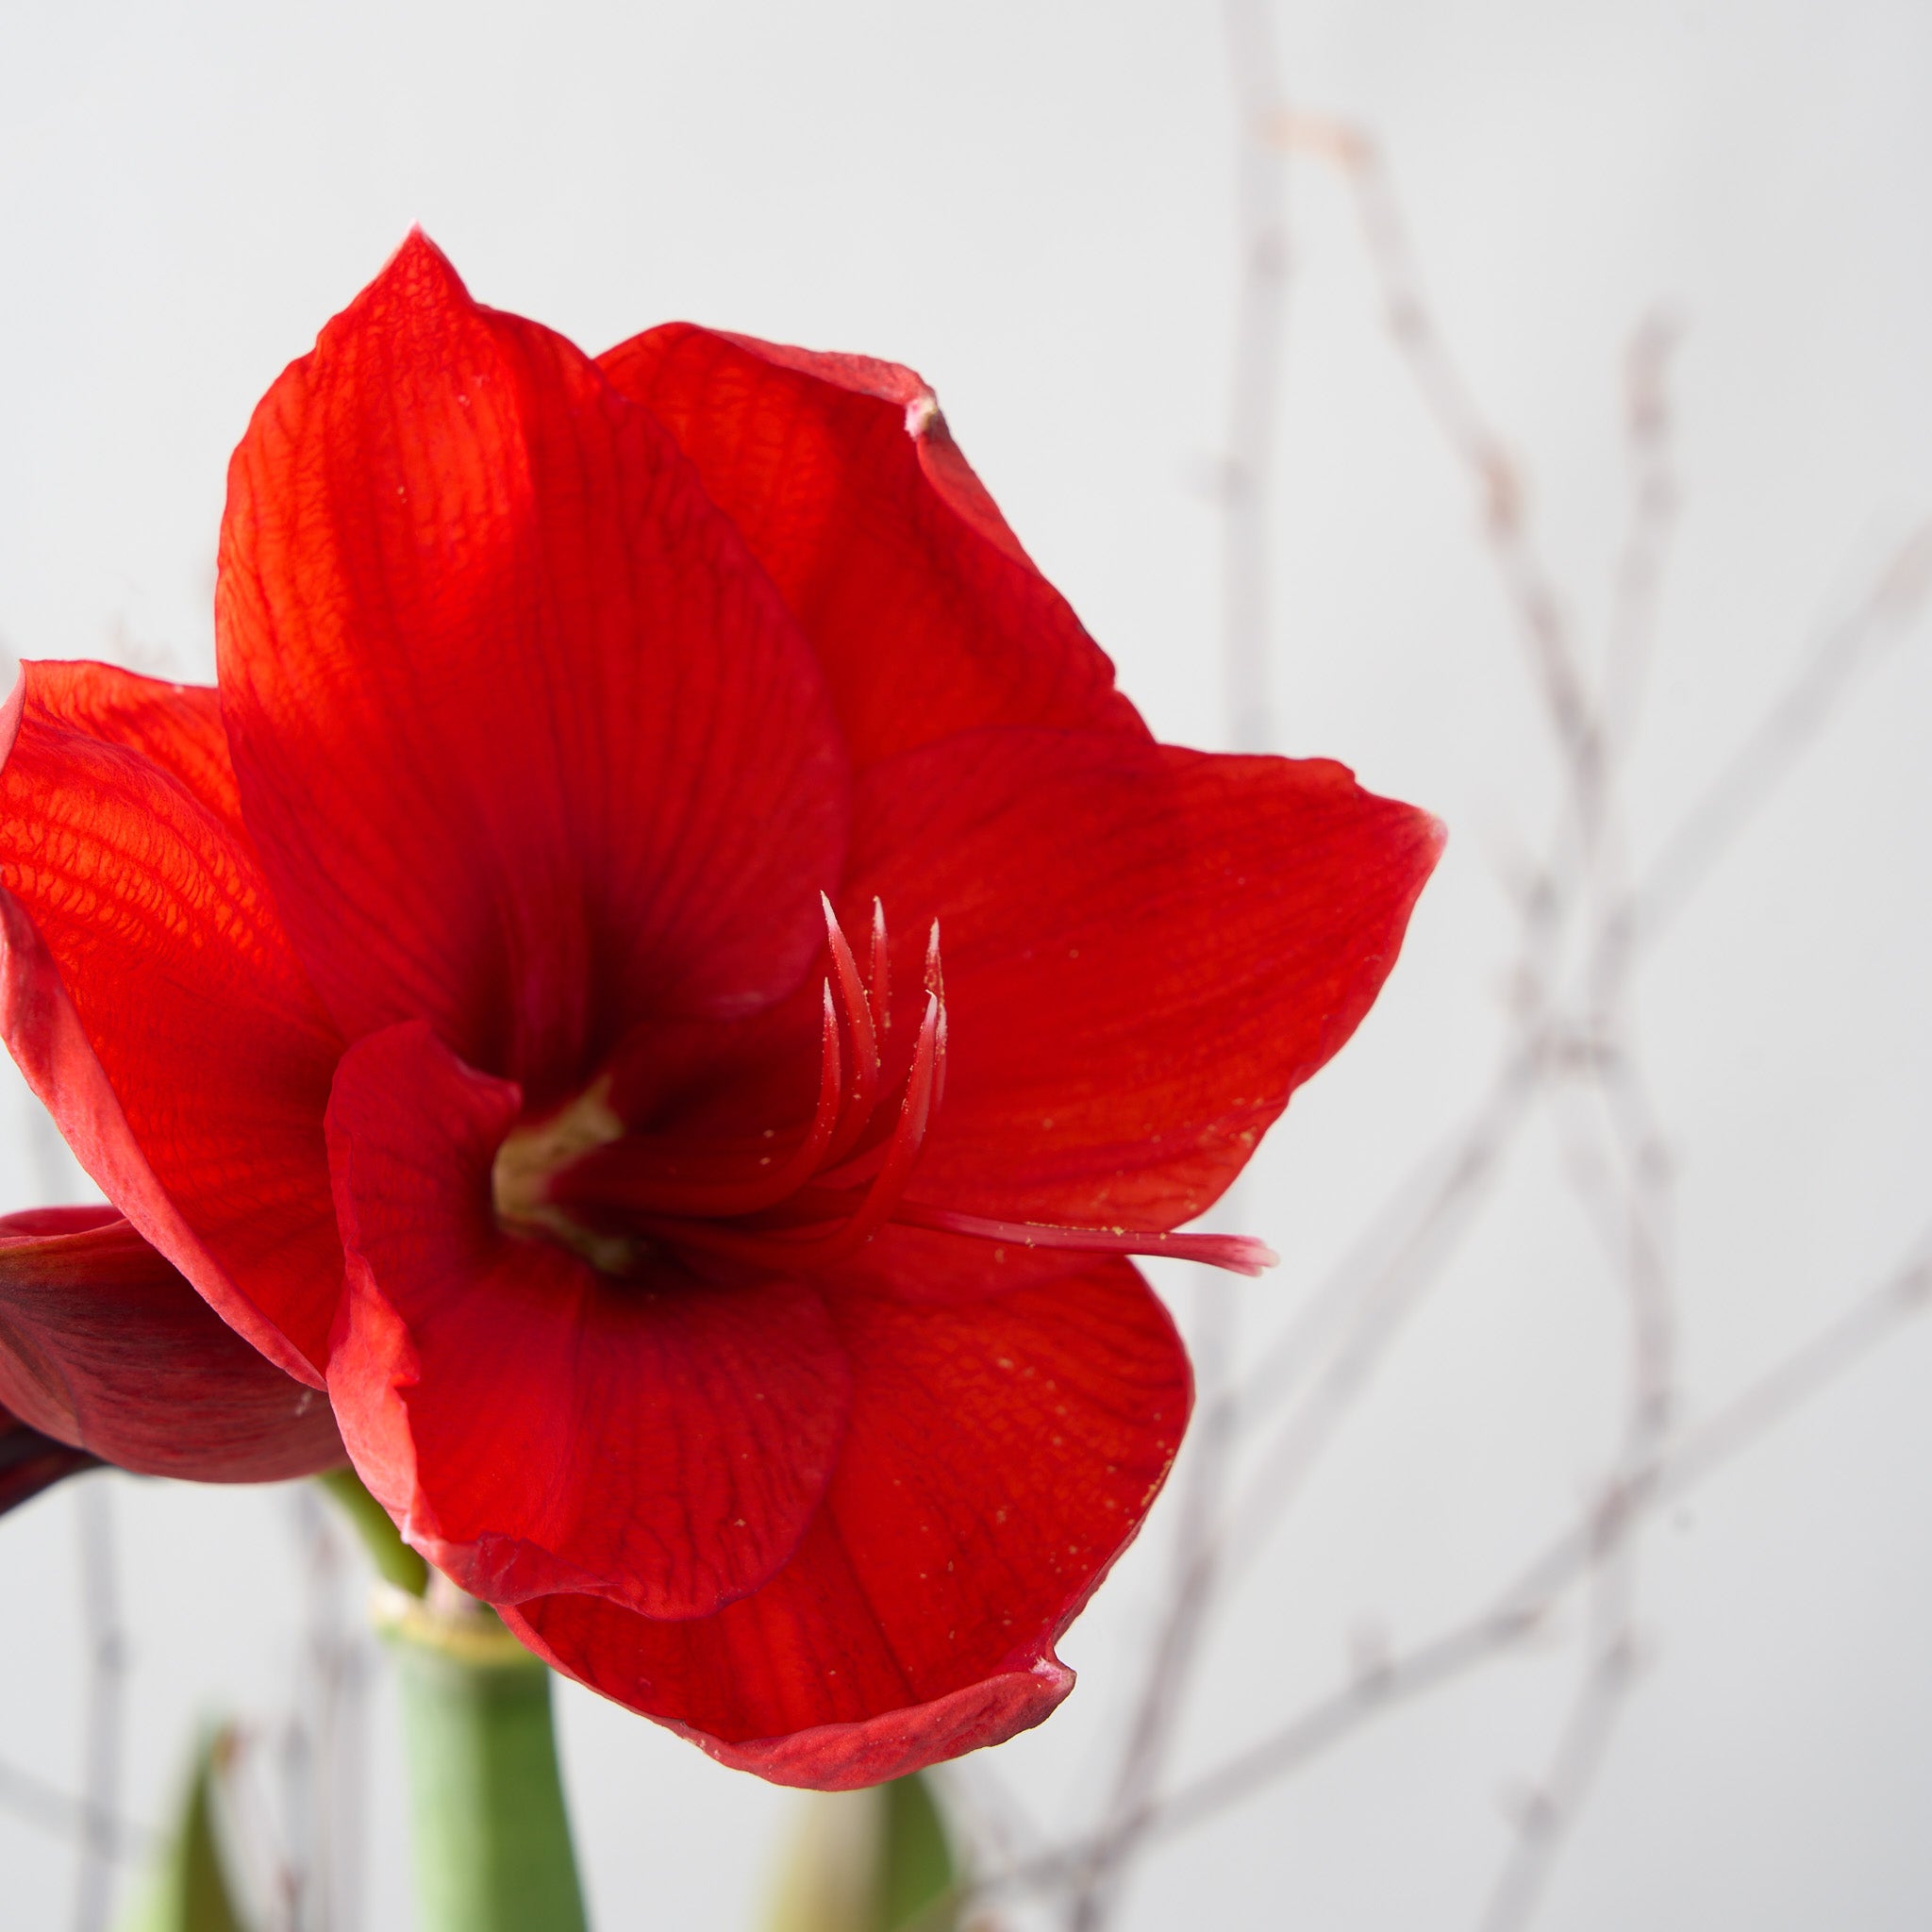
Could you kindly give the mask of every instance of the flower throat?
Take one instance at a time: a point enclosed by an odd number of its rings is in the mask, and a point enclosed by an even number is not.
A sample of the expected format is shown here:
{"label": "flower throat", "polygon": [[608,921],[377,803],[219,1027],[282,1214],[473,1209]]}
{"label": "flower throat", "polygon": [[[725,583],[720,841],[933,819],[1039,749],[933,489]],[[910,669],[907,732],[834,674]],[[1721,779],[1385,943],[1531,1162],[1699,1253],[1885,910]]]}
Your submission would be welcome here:
{"label": "flower throat", "polygon": [[796,1141],[760,1154],[737,1153],[721,1166],[669,1154],[662,1140],[630,1133],[609,1104],[608,1074],[557,1111],[510,1130],[491,1167],[492,1203],[498,1223],[508,1233],[557,1241],[608,1275],[635,1275],[652,1251],[698,1251],[788,1273],[822,1269],[856,1254],[887,1224],[921,1227],[1008,1246],[1113,1255],[1165,1255],[1255,1275],[1277,1258],[1263,1243],[1244,1237],[1057,1225],[986,1218],[907,1196],[944,1090],[949,1038],[937,923],[925,951],[924,1015],[904,1062],[889,1081],[890,964],[884,908],[875,900],[864,975],[828,900],[822,895],[831,969],[824,985],[818,1102],[812,1119]]}

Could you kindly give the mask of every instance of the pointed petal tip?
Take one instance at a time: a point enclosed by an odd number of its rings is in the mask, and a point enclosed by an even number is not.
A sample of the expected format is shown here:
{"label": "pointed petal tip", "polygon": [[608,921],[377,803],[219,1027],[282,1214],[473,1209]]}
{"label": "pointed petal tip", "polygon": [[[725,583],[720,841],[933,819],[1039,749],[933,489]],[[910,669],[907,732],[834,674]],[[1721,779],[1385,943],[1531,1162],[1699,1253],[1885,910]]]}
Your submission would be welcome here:
{"label": "pointed petal tip", "polygon": [[382,272],[385,275],[397,271],[431,275],[461,286],[460,279],[447,255],[427,234],[420,223],[413,224],[400,245],[391,254]]}
{"label": "pointed petal tip", "polygon": [[447,256],[418,224],[414,225],[354,300],[325,326],[318,337],[319,350],[370,326],[395,328],[399,318],[414,313],[430,316],[452,309],[468,310],[475,306],[467,287]]}

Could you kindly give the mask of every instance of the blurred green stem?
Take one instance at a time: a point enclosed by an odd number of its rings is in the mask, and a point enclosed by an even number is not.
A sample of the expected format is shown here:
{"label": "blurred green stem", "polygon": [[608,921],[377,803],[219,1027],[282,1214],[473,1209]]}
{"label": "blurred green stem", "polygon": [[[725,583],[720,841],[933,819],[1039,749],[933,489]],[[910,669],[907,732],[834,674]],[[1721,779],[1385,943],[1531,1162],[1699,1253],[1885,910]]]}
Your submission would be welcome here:
{"label": "blurred green stem", "polygon": [[314,1479],[340,1507],[357,1532],[379,1575],[391,1585],[412,1595],[422,1597],[428,1584],[428,1566],[419,1553],[405,1544],[386,1510],[364,1487],[352,1469],[345,1467],[323,1473]]}
{"label": "blurred green stem", "polygon": [[492,1611],[436,1578],[424,1599],[390,1591],[377,1620],[396,1660],[408,1767],[419,1932],[585,1932],[585,1916],[556,1753],[549,1670],[506,1631]]}
{"label": "blurred green stem", "polygon": [[418,1932],[584,1932],[587,1924],[557,1757],[549,1669],[508,1634],[493,1611],[430,1572],[349,1471],[321,1478],[359,1531],[385,1583],[377,1586],[375,1620],[395,1660],[408,1761]]}

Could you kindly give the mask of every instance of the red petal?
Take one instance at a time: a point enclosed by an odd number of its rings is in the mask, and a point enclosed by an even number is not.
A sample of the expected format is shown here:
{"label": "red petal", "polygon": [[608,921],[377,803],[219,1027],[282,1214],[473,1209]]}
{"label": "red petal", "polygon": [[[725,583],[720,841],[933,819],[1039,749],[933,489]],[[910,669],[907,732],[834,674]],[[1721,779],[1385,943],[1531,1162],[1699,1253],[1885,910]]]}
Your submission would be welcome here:
{"label": "red petal", "polygon": [[471,1592],[500,1602],[561,1589],[597,1591],[653,1617],[701,1616],[762,1583],[792,1552],[825,1488],[845,1429],[850,1380],[841,1344],[818,1291],[788,1280],[698,1281],[662,1263],[633,1281],[603,1276],[557,1244],[501,1234],[489,1209],[491,1160],[521,1104],[516,1089],[466,1069],[418,1022],[364,1039],[341,1061],[327,1124],[348,1264],[349,1302],[330,1368],[330,1391],[356,1465],[416,1545]]}
{"label": "red petal", "polygon": [[229,1323],[285,1370],[317,1386],[341,1276],[321,1123],[340,1042],[291,954],[246,837],[237,829],[210,693],[167,686],[99,666],[26,666],[0,740],[12,745],[0,784],[0,943],[5,945],[2,1026],[9,1048],[92,1178]]}
{"label": "red petal", "polygon": [[185,788],[196,802],[244,840],[239,796],[215,689],[151,679],[112,666],[87,661],[43,661],[28,665],[28,703],[37,718],[134,753]]}
{"label": "red petal", "polygon": [[1129,1264],[1108,1262],[1072,1278],[961,1307],[933,1307],[848,1290],[833,1305],[856,1375],[851,1430],[825,1504],[793,1560],[761,1591],[708,1619],[658,1623],[583,1596],[551,1596],[505,1612],[512,1629],[566,1674],[692,1738],[716,1757],[784,1782],[839,1789],[878,1781],[1037,1724],[1072,1686],[1051,1647],[1140,1524],[1178,1444],[1191,1398],[1186,1359],[1166,1313]]}
{"label": "red petal", "polygon": [[856,791],[853,861],[840,903],[848,919],[881,895],[905,951],[894,978],[919,984],[910,938],[940,920],[950,1029],[947,1092],[909,1193],[945,1208],[1009,1219],[1167,1229],[1201,1212],[1226,1187],[1294,1089],[1338,1050],[1362,1018],[1393,963],[1411,907],[1440,851],[1441,828],[1426,815],[1364,792],[1334,763],[1211,756],[1097,736],[1011,731],[963,736],[867,771]]}
{"label": "red petal", "polygon": [[8,1512],[68,1475],[98,1465],[98,1457],[46,1437],[0,1407],[0,1515]]}
{"label": "red petal", "polygon": [[0,1403],[41,1432],[136,1473],[211,1482],[274,1481],[340,1465],[344,1455],[327,1403],[316,1391],[284,1374],[221,1321],[183,1276],[110,1208],[42,1209],[0,1218]]}
{"label": "red petal", "polygon": [[646,404],[670,428],[697,467],[707,491],[733,520],[797,617],[823,662],[856,765],[976,725],[1014,724],[1099,728],[1145,739],[1145,726],[1113,683],[1113,667],[1024,554],[951,438],[928,387],[910,370],[859,357],[812,354],[676,324],[654,329],[603,355],[600,364],[623,391]]}
{"label": "red petal", "polygon": [[522,1081],[540,1104],[585,1079],[633,1018],[677,1009],[743,1012],[790,989],[818,945],[814,893],[839,872],[846,812],[845,758],[810,648],[665,432],[560,337],[474,304],[443,258],[419,234],[268,393],[232,463],[216,612],[223,702],[246,813],[299,956],[349,1035],[422,1016],[471,1063]]}

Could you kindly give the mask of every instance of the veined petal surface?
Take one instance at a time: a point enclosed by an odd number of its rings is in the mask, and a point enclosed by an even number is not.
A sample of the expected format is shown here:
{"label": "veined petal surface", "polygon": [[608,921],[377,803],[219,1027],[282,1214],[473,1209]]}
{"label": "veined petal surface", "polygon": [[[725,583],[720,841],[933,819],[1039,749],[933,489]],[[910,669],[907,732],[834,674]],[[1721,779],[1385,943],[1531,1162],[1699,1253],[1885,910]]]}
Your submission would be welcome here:
{"label": "veined petal surface", "polygon": [[1070,1277],[967,1307],[920,1307],[852,1287],[829,1296],[855,1374],[852,1419],[836,1476],[798,1554],[762,1589],[708,1619],[663,1623],[578,1594],[541,1598],[506,1610],[509,1625],[567,1674],[691,1736],[715,1757],[783,1782],[839,1789],[890,1777],[1039,1723],[1073,1683],[1051,1646],[1138,1527],[1177,1448],[1191,1395],[1185,1356],[1167,1314],[1129,1263],[1107,1262]]}
{"label": "veined petal surface", "polygon": [[219,1313],[287,1371],[319,1386],[341,1277],[321,1124],[341,1041],[297,963],[239,816],[212,694],[100,666],[27,664],[12,705],[10,747],[0,783],[0,938],[4,942],[6,1041],[88,1170],[142,1233],[175,1263]]}
{"label": "veined petal surface", "polygon": [[1290,1095],[1350,1037],[1392,966],[1409,912],[1441,848],[1441,828],[1426,815],[1365,792],[1335,763],[1207,755],[1091,733],[1008,730],[966,733],[870,767],[858,783],[852,860],[841,906],[855,920],[876,895],[892,908],[905,956],[893,961],[894,986],[919,990],[915,939],[935,917],[941,929],[951,1041],[946,1093],[909,1194],[945,1207],[1009,1219],[1169,1229],[1199,1213],[1223,1192]]}
{"label": "veined petal surface", "polygon": [[267,394],[232,462],[216,610],[221,690],[244,810],[295,946],[329,1009],[349,1037],[421,1017],[470,1064],[520,1082],[536,1107],[580,1084],[635,1019],[675,1011],[746,1012],[791,989],[819,942],[816,893],[841,872],[847,811],[845,753],[814,656],[771,584],[661,426],[558,335],[474,303],[444,258],[419,234]]}

